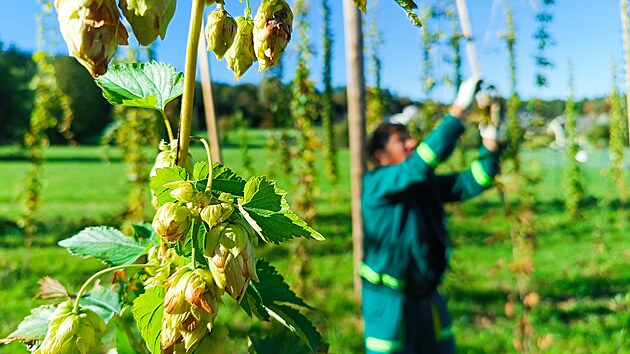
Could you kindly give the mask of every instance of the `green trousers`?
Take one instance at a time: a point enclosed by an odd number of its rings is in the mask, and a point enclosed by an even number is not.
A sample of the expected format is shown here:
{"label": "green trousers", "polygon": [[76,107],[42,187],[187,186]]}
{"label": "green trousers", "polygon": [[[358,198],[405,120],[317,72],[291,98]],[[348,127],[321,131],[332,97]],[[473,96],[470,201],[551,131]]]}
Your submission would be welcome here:
{"label": "green trousers", "polygon": [[455,353],[455,345],[452,330],[450,317],[447,312],[445,300],[437,291],[427,298],[416,299],[409,297],[403,292],[395,290],[383,285],[375,285],[364,280],[362,288],[362,310],[365,328],[364,339],[367,354],[450,354]]}

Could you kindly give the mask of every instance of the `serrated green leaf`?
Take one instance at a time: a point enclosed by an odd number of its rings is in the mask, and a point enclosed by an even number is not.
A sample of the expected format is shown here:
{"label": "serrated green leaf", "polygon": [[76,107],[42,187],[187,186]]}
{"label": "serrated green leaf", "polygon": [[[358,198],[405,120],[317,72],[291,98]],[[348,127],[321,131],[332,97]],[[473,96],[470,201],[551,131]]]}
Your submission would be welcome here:
{"label": "serrated green leaf", "polygon": [[412,24],[418,27],[423,27],[422,23],[419,18],[412,10],[418,8],[417,4],[415,4],[413,0],[396,0],[396,1],[403,9],[407,15]]}
{"label": "serrated green leaf", "polygon": [[251,331],[249,337],[251,341],[251,346],[256,354],[275,354],[279,353],[286,354],[301,354],[310,352],[310,348],[304,344],[298,336],[287,336],[285,328],[274,326],[270,329],[266,329],[263,331]]}
{"label": "serrated green leaf", "polygon": [[137,240],[124,234],[115,228],[99,226],[101,227],[89,227],[83,230],[76,235],[64,240],[60,241],[59,245],[66,248],[74,255],[90,256],[99,259],[108,264],[114,266],[131,264],[144,253],[151,243],[149,240]]}
{"label": "serrated green leaf", "polygon": [[269,321],[270,318],[274,318],[298,336],[308,344],[313,351],[326,346],[325,342],[310,320],[300,312],[299,308],[313,309],[294,293],[284,281],[284,278],[278,273],[276,269],[263,259],[259,259],[256,264],[257,274],[259,278],[259,282],[251,282],[241,303],[242,308],[251,316],[254,315],[263,320]]}
{"label": "serrated green leaf", "polygon": [[110,287],[104,287],[98,284],[96,284],[92,290],[82,298],[80,303],[82,307],[88,308],[98,314],[107,323],[117,314],[121,312],[123,306],[119,294]]}
{"label": "serrated green leaf", "polygon": [[312,352],[317,352],[321,349],[326,347],[327,345],[320,333],[317,330],[313,324],[306,316],[296,309],[287,305],[274,305],[267,307],[267,310],[271,316],[308,344]]}
{"label": "serrated green leaf", "polygon": [[161,205],[167,202],[171,202],[175,200],[170,194],[171,189],[164,187],[165,184],[170,182],[188,180],[188,172],[183,168],[177,166],[175,167],[158,168],[156,171],[156,175],[150,178],[150,185],[151,189],[158,200],[158,205]]}
{"label": "serrated green leaf", "polygon": [[13,341],[30,342],[39,340],[43,340],[46,335],[51,318],[57,306],[51,303],[50,305],[43,305],[31,310],[31,314],[27,315],[18,326],[18,328],[6,338],[0,340],[0,344],[7,344]]}
{"label": "serrated green leaf", "polygon": [[103,91],[104,97],[112,104],[133,107],[157,109],[163,111],[167,103],[183,93],[183,74],[176,71],[174,67],[163,63],[152,62],[147,64],[136,63],[116,65],[108,69],[107,73],[99,77],[95,80],[97,84]]}
{"label": "serrated green leaf", "polygon": [[[217,162],[213,163],[213,177],[212,190],[215,191],[226,192],[236,196],[243,196],[243,190],[246,183],[244,179],[243,179],[230,169],[222,164]],[[197,190],[201,191],[205,190],[207,183],[207,178],[199,181],[196,186]]]}
{"label": "serrated green leaf", "polygon": [[263,176],[257,176],[249,179],[244,188],[244,196],[239,202],[239,209],[251,226],[257,230],[265,242],[278,244],[281,242],[294,237],[300,237],[311,238],[317,240],[324,240],[323,236],[298,217],[290,208],[285,198],[286,193],[278,188],[275,181],[269,181]]}
{"label": "serrated green leaf", "polygon": [[193,176],[192,175],[193,180],[199,180],[206,179],[208,178],[209,170],[209,166],[207,161],[202,161],[195,163],[194,167]]}
{"label": "serrated green leaf", "polygon": [[197,231],[196,240],[197,248],[196,257],[196,261],[202,265],[207,266],[207,260],[204,256],[205,245],[206,243],[206,238],[208,231],[206,224],[199,219],[193,219],[192,224],[186,236],[186,238],[181,251],[183,256],[191,256],[193,247],[192,240],[193,234],[195,227],[195,223],[199,222],[200,224]]}
{"label": "serrated green leaf", "polygon": [[164,289],[160,287],[154,287],[149,289],[143,294],[138,297],[133,303],[132,313],[142,336],[152,353],[161,353],[161,348],[160,341],[161,327],[164,308]]}
{"label": "serrated green leaf", "polygon": [[144,239],[149,240],[156,244],[158,243],[158,237],[157,233],[153,229],[151,223],[138,223],[132,225],[134,232],[134,237],[137,239]]}

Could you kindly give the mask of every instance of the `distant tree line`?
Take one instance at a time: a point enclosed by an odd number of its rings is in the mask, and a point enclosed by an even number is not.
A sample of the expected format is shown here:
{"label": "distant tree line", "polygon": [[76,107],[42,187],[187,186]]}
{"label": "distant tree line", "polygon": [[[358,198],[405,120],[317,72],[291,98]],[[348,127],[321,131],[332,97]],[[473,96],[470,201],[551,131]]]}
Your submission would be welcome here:
{"label": "distant tree line", "polygon": [[[27,128],[34,97],[37,93],[32,90],[30,85],[36,68],[31,58],[31,54],[12,47],[5,48],[0,42],[0,144],[18,144],[22,142],[22,137]],[[79,144],[97,144],[105,127],[113,121],[111,107],[102,96],[101,91],[87,72],[72,58],[65,56],[59,56],[53,59],[59,85],[72,101],[72,109],[75,117],[72,126],[75,139]],[[243,113],[245,119],[254,127],[264,127],[268,125],[272,101],[265,91],[266,77],[260,85],[252,84],[229,85],[222,83],[213,83],[213,89],[216,113],[223,129],[232,129],[229,118],[239,111]],[[413,104],[422,104],[403,97],[397,97],[387,90],[382,90],[385,117],[400,112],[404,107]],[[346,96],[344,87],[334,88],[333,105],[337,125],[345,127]],[[577,111],[585,114],[604,113],[610,109],[604,98],[578,101],[576,105]],[[544,101],[540,111],[542,117],[550,119],[562,114],[564,109],[564,101],[560,100]],[[205,129],[205,124],[202,100],[196,102],[195,112],[197,124],[195,128],[201,130]],[[179,100],[174,100],[167,108],[167,113],[175,122],[179,106]],[[65,143],[60,133],[51,130],[48,135],[52,144]],[[201,97],[201,89],[199,84],[197,97]],[[287,84],[287,91],[292,92],[291,84]]]}

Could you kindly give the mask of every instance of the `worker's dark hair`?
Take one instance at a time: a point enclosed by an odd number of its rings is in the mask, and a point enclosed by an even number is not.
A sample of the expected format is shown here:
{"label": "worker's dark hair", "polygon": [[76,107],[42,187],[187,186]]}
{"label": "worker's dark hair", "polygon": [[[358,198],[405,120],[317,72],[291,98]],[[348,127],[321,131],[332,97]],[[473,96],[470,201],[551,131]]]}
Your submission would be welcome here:
{"label": "worker's dark hair", "polygon": [[394,123],[381,123],[370,136],[367,142],[366,149],[367,159],[372,163],[377,166],[379,163],[375,156],[376,151],[384,149],[390,137],[395,133],[400,135],[401,137],[406,138],[410,135],[405,125]]}

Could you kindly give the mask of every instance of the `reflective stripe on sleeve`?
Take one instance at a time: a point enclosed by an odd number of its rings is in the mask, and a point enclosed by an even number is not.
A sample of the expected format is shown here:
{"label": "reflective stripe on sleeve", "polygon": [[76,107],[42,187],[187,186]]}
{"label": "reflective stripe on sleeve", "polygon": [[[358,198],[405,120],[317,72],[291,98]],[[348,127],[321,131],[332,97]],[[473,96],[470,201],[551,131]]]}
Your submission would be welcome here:
{"label": "reflective stripe on sleeve", "polygon": [[367,349],[375,352],[384,353],[391,353],[400,350],[402,347],[400,340],[385,340],[373,337],[367,337],[365,343]]}
{"label": "reflective stripe on sleeve", "polygon": [[490,178],[484,169],[480,161],[479,160],[475,160],[471,165],[471,171],[474,179],[480,186],[485,187],[489,187],[492,183],[492,178]]}
{"label": "reflective stripe on sleeve", "polygon": [[416,150],[418,154],[425,163],[431,167],[434,168],[439,164],[439,160],[437,155],[435,153],[428,145],[423,142],[418,145],[418,146]]}

